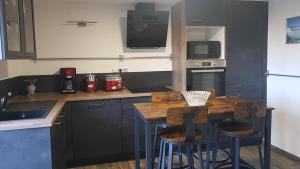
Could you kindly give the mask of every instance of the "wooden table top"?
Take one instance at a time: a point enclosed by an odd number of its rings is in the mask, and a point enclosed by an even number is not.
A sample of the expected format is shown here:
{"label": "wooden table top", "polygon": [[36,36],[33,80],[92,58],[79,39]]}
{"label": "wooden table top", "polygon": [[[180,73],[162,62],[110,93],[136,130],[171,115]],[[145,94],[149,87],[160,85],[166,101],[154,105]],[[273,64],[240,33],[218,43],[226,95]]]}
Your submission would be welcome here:
{"label": "wooden table top", "polygon": [[[138,103],[134,104],[135,107],[137,111],[143,119],[152,121],[159,120],[163,120],[166,118],[167,114],[167,109],[170,108],[184,107],[188,106],[187,102],[185,101],[175,101],[177,102],[172,102],[152,103]],[[211,99],[210,104],[211,104],[208,109],[208,113],[211,114],[216,114],[233,113],[234,111],[234,106],[236,103],[245,102],[246,100],[238,98],[216,98],[212,100]],[[268,109],[274,109],[269,107],[268,107]]]}

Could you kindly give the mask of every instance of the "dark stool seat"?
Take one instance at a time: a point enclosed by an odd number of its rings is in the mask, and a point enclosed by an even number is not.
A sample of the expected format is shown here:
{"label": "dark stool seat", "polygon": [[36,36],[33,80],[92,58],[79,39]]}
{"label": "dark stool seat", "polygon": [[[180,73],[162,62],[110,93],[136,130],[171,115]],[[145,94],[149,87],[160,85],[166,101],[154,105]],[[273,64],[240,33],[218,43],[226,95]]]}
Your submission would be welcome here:
{"label": "dark stool seat", "polygon": [[[183,143],[187,140],[186,133],[184,128],[166,128],[161,130],[159,134],[161,139],[162,139],[166,141],[176,143]],[[200,142],[202,138],[202,133],[201,131],[195,130],[195,140],[196,142]]]}
{"label": "dark stool seat", "polygon": [[233,137],[239,136],[237,137],[250,136],[254,134],[253,128],[253,125],[245,122],[233,121],[229,122],[220,122],[218,125],[218,127],[219,131],[225,135]]}
{"label": "dark stool seat", "polygon": [[[247,165],[242,165],[240,162],[240,138],[248,138],[253,136],[256,137],[261,167],[263,169],[264,165],[262,159],[262,152],[260,144],[260,136],[262,132],[263,127],[260,122],[261,122],[266,114],[266,103],[264,102],[250,101],[252,102],[243,102],[235,104],[234,119],[231,121],[226,121],[218,123],[218,130],[224,135],[231,139],[231,145],[230,149],[231,153],[231,160],[232,168],[237,169],[241,166],[248,168],[252,167]],[[217,147],[215,147],[213,154],[213,168],[219,169],[228,163],[219,164],[221,165],[216,166],[216,161]]]}

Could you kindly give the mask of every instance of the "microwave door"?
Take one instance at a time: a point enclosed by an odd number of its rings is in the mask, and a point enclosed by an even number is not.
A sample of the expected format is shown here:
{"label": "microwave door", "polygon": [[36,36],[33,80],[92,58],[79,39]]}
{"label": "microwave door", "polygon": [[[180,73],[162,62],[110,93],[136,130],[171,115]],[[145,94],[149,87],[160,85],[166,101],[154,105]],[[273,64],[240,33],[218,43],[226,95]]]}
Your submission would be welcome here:
{"label": "microwave door", "polygon": [[192,69],[194,70],[190,70],[190,72],[187,78],[188,78],[188,82],[187,87],[188,85],[188,90],[208,90],[212,88],[216,89],[216,95],[219,96],[224,96],[225,94],[225,70],[223,69]]}

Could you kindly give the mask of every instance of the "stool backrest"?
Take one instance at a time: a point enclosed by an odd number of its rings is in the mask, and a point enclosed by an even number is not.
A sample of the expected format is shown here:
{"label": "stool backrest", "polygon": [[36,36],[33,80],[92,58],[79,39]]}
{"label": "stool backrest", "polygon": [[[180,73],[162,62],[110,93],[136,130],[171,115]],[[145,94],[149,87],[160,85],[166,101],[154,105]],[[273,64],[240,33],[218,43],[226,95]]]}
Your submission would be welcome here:
{"label": "stool backrest", "polygon": [[237,103],[235,106],[234,119],[237,121],[245,121],[250,123],[253,125],[253,129],[256,133],[257,132],[262,128],[263,119],[266,115],[266,103],[264,102],[260,102],[255,101],[251,102],[247,102]]}
{"label": "stool backrest", "polygon": [[152,93],[152,103],[167,102],[178,101],[182,100],[181,92],[179,91],[173,91],[171,92],[156,92]]}
{"label": "stool backrest", "polygon": [[197,125],[206,124],[208,121],[208,107],[206,106],[201,106],[199,107],[189,107],[173,108],[169,108],[167,111],[167,124],[171,126],[185,126],[186,136],[187,141],[193,142],[195,139],[195,133],[196,127]]}

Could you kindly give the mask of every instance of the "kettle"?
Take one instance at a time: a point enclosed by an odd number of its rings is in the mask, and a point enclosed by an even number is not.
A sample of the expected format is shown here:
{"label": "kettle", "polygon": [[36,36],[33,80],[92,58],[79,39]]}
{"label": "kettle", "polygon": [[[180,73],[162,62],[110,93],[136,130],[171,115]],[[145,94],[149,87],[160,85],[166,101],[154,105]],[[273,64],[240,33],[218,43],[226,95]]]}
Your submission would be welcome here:
{"label": "kettle", "polygon": [[89,92],[96,92],[98,90],[97,81],[97,77],[96,79],[95,75],[89,74],[88,76],[87,74],[86,83],[86,91]]}

